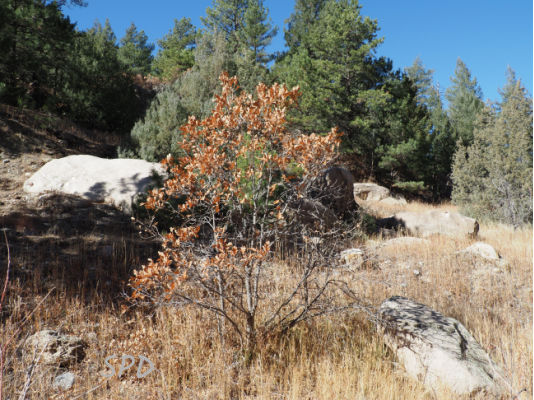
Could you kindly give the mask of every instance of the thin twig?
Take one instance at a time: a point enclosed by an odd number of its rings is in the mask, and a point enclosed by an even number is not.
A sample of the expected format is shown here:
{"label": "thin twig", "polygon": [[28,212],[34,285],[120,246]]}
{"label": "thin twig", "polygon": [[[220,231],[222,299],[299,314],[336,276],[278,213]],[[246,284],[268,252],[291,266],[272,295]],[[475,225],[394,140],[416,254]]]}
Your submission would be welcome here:
{"label": "thin twig", "polygon": [[[6,232],[6,229],[3,229],[7,250],[7,265],[6,276],[2,293],[0,300],[0,317],[1,313],[9,279],[10,265],[11,262],[10,255],[9,245]],[[8,340],[1,346],[0,351],[0,400],[2,400],[3,396],[3,378],[5,363],[5,354],[8,344],[11,340]]]}

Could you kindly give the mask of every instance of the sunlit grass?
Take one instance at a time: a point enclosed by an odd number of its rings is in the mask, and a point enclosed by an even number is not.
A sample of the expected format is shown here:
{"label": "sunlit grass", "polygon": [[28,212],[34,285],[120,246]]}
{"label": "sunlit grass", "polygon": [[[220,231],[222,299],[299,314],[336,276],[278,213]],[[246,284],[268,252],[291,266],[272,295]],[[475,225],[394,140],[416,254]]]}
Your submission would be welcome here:
{"label": "sunlit grass", "polygon": [[[8,349],[8,366],[4,379],[4,397],[17,399],[24,382],[28,365],[17,353],[24,338],[44,328],[57,329],[80,336],[89,344],[85,361],[70,369],[77,376],[74,388],[65,393],[51,391],[51,381],[57,372],[53,367],[37,366],[28,394],[31,399],[72,399],[79,395],[84,399],[371,399],[449,399],[455,397],[445,390],[435,394],[406,376],[365,315],[356,311],[324,317],[299,325],[282,338],[272,337],[260,343],[257,357],[247,369],[244,364],[242,355],[229,337],[223,346],[215,323],[202,312],[191,308],[177,309],[167,308],[121,312],[120,305],[109,302],[104,295],[94,295],[88,303],[79,295],[55,290],[36,311]],[[477,265],[454,254],[474,241],[466,238],[431,237],[427,245],[386,247],[377,250],[375,266],[353,272],[351,285],[365,301],[375,307],[391,295],[407,296],[460,320],[508,375],[512,391],[516,393],[525,388],[519,399],[532,398],[532,227],[517,230],[501,224],[481,224],[478,239],[491,244],[508,263],[495,278],[485,277],[481,285],[472,277]],[[0,334],[2,344],[43,296],[28,298],[28,289],[15,282],[11,282]],[[140,380],[135,376],[136,368],[132,368],[123,378],[103,378],[99,373],[107,370],[104,360],[112,354],[145,355],[158,369]],[[281,262],[274,273],[286,280],[293,279]],[[403,209],[419,211],[436,207],[412,202]],[[454,210],[448,204],[438,208]],[[376,238],[378,246],[384,239]]]}

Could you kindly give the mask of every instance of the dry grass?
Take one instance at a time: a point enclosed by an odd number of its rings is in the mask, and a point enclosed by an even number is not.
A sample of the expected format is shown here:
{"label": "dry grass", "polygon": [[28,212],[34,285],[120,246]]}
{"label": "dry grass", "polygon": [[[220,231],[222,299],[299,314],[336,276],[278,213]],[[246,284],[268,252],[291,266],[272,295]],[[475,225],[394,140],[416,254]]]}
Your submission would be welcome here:
{"label": "dry grass", "polygon": [[433,210],[456,212],[458,211],[458,207],[449,202],[445,202],[438,205],[433,205],[416,201],[405,204],[391,204],[379,202],[370,202],[359,200],[360,206],[366,211],[381,218],[390,216],[401,211],[421,212]]}
{"label": "dry grass", "polygon": [[[216,328],[206,315],[194,309],[157,309],[150,313],[136,310],[121,314],[119,305],[110,302],[106,294],[95,291],[89,303],[76,293],[67,293],[55,290],[36,311],[7,352],[9,364],[4,384],[6,398],[15,399],[23,385],[27,363],[16,352],[25,337],[45,327],[60,330],[83,337],[89,344],[85,360],[70,370],[78,376],[74,388],[65,393],[55,392],[49,387],[57,369],[38,365],[29,392],[29,399],[92,399],[386,399],[449,399],[454,397],[446,391],[432,393],[406,376],[364,315],[356,312],[320,318],[298,326],[283,338],[271,338],[260,344],[259,355],[247,370],[236,346],[222,346]],[[480,264],[458,257],[455,252],[468,246],[472,241],[461,238],[432,237],[428,245],[385,248],[379,250],[375,264],[382,267],[350,272],[352,285],[364,299],[375,307],[391,295],[407,296],[460,320],[509,376],[512,392],[527,388],[518,399],[532,399],[532,227],[515,231],[507,226],[482,224],[478,239],[491,244],[508,262],[508,266],[492,275],[475,273]],[[123,378],[104,379],[99,372],[106,371],[105,358],[113,354],[144,355],[154,363],[158,370],[139,380],[133,367]],[[7,314],[3,315],[0,336],[3,343],[25,315],[35,307],[40,298],[19,297],[15,294],[25,292],[18,282],[12,282],[8,293]],[[420,211],[429,207],[421,204],[409,204],[405,209]],[[453,209],[449,204],[442,208]],[[379,210],[387,214],[390,210]]]}

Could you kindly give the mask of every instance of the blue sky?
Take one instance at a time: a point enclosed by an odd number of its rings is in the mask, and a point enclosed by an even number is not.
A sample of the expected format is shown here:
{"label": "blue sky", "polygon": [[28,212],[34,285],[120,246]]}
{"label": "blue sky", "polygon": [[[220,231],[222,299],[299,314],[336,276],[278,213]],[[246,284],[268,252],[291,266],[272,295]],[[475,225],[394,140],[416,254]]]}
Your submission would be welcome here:
{"label": "blue sky", "polygon": [[[533,2],[529,0],[448,0],[444,1],[424,0],[361,0],[362,14],[378,21],[379,35],[386,40],[377,50],[377,54],[392,59],[395,68],[403,68],[412,64],[416,57],[420,57],[426,67],[434,70],[434,78],[443,92],[450,84],[450,78],[454,73],[457,57],[461,58],[478,81],[485,99],[499,100],[498,88],[504,86],[506,69],[509,64],[532,94],[533,56]],[[212,5],[212,0],[153,0],[149,1],[133,0],[87,0],[88,8],[65,7],[64,11],[81,30],[89,29],[97,18],[102,23],[108,18],[117,37],[122,37],[128,26],[134,21],[139,30],[144,30],[151,42],[155,43],[171,29],[175,18],[190,17],[196,26],[201,27],[200,17],[205,15],[206,8]],[[293,0],[264,0],[264,4],[269,9],[272,22],[279,27],[279,32],[270,49],[274,51],[284,49],[283,23],[291,14],[294,4]]]}

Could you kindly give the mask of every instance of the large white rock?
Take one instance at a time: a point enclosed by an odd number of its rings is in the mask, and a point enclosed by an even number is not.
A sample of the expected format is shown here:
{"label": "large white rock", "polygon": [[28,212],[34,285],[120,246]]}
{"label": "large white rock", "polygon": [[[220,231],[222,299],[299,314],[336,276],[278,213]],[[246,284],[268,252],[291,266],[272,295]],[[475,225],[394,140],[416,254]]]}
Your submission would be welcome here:
{"label": "large white rock", "polygon": [[76,195],[94,201],[109,202],[121,208],[126,212],[131,212],[132,202],[137,194],[143,192],[153,180],[153,170],[161,175],[165,174],[161,164],[148,162],[144,160],[132,159],[105,159],[89,155],[73,155],[48,162],[24,183],[24,191],[33,194],[40,194],[48,191],[52,191]]}
{"label": "large white rock", "polygon": [[427,306],[399,296],[394,296],[383,302],[379,312],[381,320],[379,327],[387,345],[392,349],[405,368],[408,374],[433,390],[437,390],[444,385],[460,396],[476,393],[484,393],[487,398],[498,397],[506,393],[506,385],[502,369],[494,363],[474,338],[460,322],[455,319],[445,316]]}
{"label": "large white rock", "polygon": [[474,218],[467,217],[455,212],[432,210],[425,212],[400,212],[395,214],[393,218],[398,226],[407,230],[412,235],[426,237],[435,234],[441,234],[454,237],[468,236],[473,237],[477,235],[479,228],[479,224]]}

